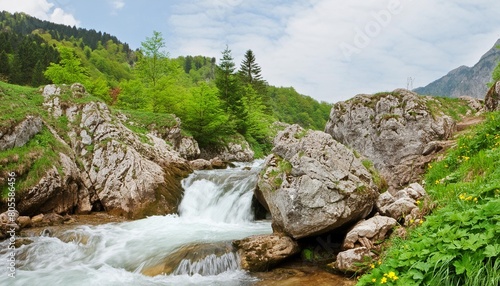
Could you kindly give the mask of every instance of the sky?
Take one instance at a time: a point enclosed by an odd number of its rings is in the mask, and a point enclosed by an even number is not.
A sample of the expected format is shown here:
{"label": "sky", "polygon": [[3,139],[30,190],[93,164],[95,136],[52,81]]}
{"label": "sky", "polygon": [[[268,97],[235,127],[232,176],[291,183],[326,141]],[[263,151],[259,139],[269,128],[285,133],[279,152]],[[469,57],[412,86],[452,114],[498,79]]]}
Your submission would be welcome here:
{"label": "sky", "polygon": [[500,37],[500,22],[498,16],[500,1],[492,0],[354,0],[347,1],[329,0],[100,0],[0,0],[0,9],[12,12],[24,12],[41,19],[109,33],[136,50],[155,31],[161,32],[166,44],[166,50],[171,57],[190,55],[201,55],[220,59],[222,51],[228,46],[238,67],[248,49],[252,50],[266,80],[273,86],[294,87],[298,92],[326,102],[333,103],[351,98],[357,94],[391,91],[397,88],[414,88],[426,85],[461,65],[472,66],[489,50]]}

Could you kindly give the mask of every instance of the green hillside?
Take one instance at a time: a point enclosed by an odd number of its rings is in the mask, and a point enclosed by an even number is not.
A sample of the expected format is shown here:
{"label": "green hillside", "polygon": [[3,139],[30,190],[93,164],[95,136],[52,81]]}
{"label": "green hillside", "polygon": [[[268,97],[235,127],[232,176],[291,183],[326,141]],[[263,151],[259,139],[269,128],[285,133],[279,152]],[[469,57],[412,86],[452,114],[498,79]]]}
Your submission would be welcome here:
{"label": "green hillside", "polygon": [[251,50],[247,50],[244,61],[238,66],[228,48],[222,52],[220,60],[212,57],[186,55],[171,59],[167,51],[168,47],[160,33],[153,32],[151,37],[146,37],[140,48],[134,51],[125,43],[106,33],[42,21],[22,13],[12,14],[0,11],[0,80],[19,85],[36,87],[50,83],[63,84],[82,83],[91,94],[100,98],[110,105],[123,110],[135,110],[139,112],[174,114],[182,119],[184,131],[193,135],[202,147],[224,144],[226,138],[237,133],[243,135],[257,150],[268,150],[270,145],[268,125],[277,120],[292,124],[297,123],[304,127],[322,130],[328,117],[331,106],[327,103],[320,103],[310,97],[299,94],[292,88],[271,87],[263,77],[255,56]]}

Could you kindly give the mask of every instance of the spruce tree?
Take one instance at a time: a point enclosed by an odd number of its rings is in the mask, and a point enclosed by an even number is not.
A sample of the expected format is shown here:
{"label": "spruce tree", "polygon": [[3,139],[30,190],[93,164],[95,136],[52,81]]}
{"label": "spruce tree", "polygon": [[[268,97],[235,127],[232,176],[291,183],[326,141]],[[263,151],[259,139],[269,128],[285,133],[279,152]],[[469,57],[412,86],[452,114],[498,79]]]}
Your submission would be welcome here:
{"label": "spruce tree", "polygon": [[227,112],[232,112],[239,103],[237,102],[241,100],[238,90],[238,80],[235,73],[235,64],[231,55],[231,51],[226,45],[226,49],[222,53],[222,57],[216,71],[216,78],[215,82],[217,87],[219,90],[219,95],[220,99],[224,102],[224,107]]}
{"label": "spruce tree", "polygon": [[262,81],[261,70],[260,66],[256,63],[256,59],[254,54],[252,50],[248,50],[245,54],[244,58],[240,66],[239,75],[240,75],[243,82],[243,83],[248,84],[254,85],[256,83],[260,81]]}
{"label": "spruce tree", "polygon": [[231,50],[226,45],[226,49],[222,53],[222,58],[216,69],[216,77],[215,82],[219,92],[219,97],[223,102],[225,112],[230,115],[231,119],[235,123],[237,131],[243,135],[246,131],[246,121],[247,113],[242,98],[241,82],[235,71],[235,65],[231,54]]}

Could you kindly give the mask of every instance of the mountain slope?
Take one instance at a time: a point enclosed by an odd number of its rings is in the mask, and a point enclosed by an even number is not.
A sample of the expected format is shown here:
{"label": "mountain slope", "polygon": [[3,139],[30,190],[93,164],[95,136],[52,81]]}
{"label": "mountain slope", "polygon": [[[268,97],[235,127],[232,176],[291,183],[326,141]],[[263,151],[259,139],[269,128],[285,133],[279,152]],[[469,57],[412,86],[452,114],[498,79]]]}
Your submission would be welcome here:
{"label": "mountain slope", "polygon": [[496,66],[500,57],[500,51],[497,47],[500,43],[500,38],[491,49],[482,56],[478,63],[476,63],[473,67],[461,66],[451,71],[446,75],[424,87],[416,88],[414,91],[420,94],[425,94],[441,96],[456,97],[466,95],[478,98],[484,98],[487,91],[487,83],[491,81],[491,75],[493,70]]}

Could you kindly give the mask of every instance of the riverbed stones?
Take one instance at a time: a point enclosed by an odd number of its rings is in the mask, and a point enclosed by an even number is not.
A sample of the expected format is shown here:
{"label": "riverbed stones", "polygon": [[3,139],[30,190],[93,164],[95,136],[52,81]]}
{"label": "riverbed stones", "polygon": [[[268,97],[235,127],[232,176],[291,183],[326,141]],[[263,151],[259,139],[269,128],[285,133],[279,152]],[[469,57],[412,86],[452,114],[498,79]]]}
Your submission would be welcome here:
{"label": "riverbed stones", "polygon": [[283,234],[273,233],[275,234],[263,235],[257,235],[234,241],[233,244],[238,250],[241,261],[241,268],[245,270],[255,272],[262,271],[266,271],[281,261],[299,252],[300,250],[296,241]]}
{"label": "riverbed stones", "polygon": [[397,225],[397,221],[394,218],[383,216],[378,215],[368,219],[358,222],[347,234],[344,240],[342,247],[344,249],[350,249],[358,247],[365,247],[368,249],[372,249],[375,242],[383,240],[390,231]]}
{"label": "riverbed stones", "polygon": [[30,227],[32,224],[32,222],[29,216],[19,216],[17,220],[17,224],[22,228]]}
{"label": "riverbed stones", "polygon": [[362,269],[360,266],[368,260],[375,256],[368,248],[364,247],[359,247],[351,249],[338,253],[336,261],[332,265],[335,269],[344,272],[356,272]]}
{"label": "riverbed stones", "polygon": [[283,232],[295,239],[321,234],[335,229],[351,222],[355,222],[368,216],[372,209],[378,193],[371,174],[353,152],[343,145],[333,139],[329,134],[318,131],[305,130],[297,125],[291,125],[278,134],[274,140],[273,154],[266,158],[265,166],[259,177],[256,195],[263,205],[268,207],[273,219],[273,229],[277,232]]}
{"label": "riverbed stones", "polygon": [[[376,207],[380,214],[391,217],[397,220],[402,220],[414,219],[419,216],[420,211],[419,206],[422,200],[426,199],[428,196],[424,188],[419,183],[412,183],[407,187],[398,191],[393,195],[388,192],[383,193],[377,198]],[[406,218],[410,213],[411,217]]]}

